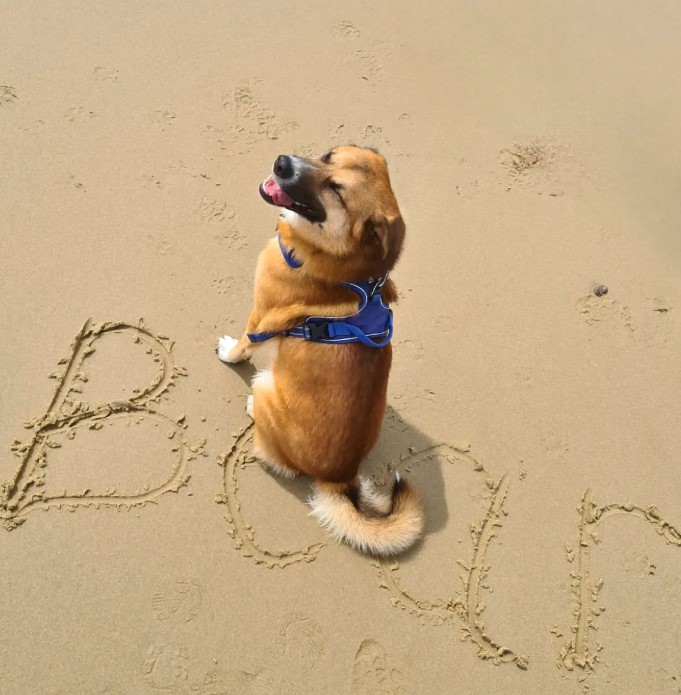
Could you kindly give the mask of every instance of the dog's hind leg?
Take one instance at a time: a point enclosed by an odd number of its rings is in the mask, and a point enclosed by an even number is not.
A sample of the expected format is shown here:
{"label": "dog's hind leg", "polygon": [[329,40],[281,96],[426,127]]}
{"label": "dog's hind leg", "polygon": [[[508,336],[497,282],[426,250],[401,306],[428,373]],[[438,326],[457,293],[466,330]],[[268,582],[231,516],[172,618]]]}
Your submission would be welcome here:
{"label": "dog's hind leg", "polygon": [[247,413],[255,420],[254,453],[268,471],[285,478],[292,478],[299,474],[297,470],[289,465],[284,456],[279,454],[277,445],[270,438],[276,435],[276,427],[270,414],[273,407],[273,399],[276,398],[274,376],[271,369],[263,369],[254,376],[252,380],[253,394],[247,398]]}
{"label": "dog's hind leg", "polygon": [[298,475],[299,471],[281,462],[269,451],[263,446],[262,438],[256,435],[253,452],[266,470],[273,474],[284,478],[291,479]]}
{"label": "dog's hind leg", "polygon": [[264,393],[267,392],[272,392],[274,389],[274,376],[271,368],[264,368],[256,373],[252,378],[251,383],[253,391],[253,399],[257,393],[260,392]]}

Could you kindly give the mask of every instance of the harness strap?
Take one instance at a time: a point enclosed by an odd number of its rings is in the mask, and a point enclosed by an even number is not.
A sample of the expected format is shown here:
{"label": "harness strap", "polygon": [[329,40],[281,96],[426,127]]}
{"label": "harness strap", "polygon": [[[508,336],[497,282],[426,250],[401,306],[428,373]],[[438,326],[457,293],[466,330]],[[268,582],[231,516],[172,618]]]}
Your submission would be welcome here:
{"label": "harness strap", "polygon": [[[306,323],[281,334],[287,336],[301,338],[307,341],[338,344],[354,342],[360,342],[370,347],[377,348],[385,347],[391,340],[393,333],[392,315],[390,315],[387,329],[381,333],[368,335],[357,326],[341,320],[318,323]],[[373,338],[384,337],[380,342],[375,342]]]}
{"label": "harness strap", "polygon": [[273,338],[279,334],[276,332],[263,332],[259,333],[247,333],[250,343],[259,343],[264,342]]}

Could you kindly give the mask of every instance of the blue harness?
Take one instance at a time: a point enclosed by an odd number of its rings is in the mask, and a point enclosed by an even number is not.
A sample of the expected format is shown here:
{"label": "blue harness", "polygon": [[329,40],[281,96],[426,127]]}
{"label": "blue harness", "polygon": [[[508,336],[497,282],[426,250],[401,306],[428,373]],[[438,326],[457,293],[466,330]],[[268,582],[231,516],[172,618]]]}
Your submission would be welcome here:
{"label": "blue harness", "polygon": [[[260,343],[279,335],[304,339],[308,341],[329,344],[361,343],[373,348],[383,348],[390,342],[393,332],[392,311],[382,300],[381,291],[388,278],[387,274],[380,278],[361,283],[341,282],[340,285],[356,293],[360,299],[357,313],[344,317],[308,317],[303,324],[283,332],[248,333],[248,338],[253,343]],[[300,268],[303,264],[295,256],[292,250],[286,250],[280,235],[278,239],[282,255],[288,266],[294,269]]]}

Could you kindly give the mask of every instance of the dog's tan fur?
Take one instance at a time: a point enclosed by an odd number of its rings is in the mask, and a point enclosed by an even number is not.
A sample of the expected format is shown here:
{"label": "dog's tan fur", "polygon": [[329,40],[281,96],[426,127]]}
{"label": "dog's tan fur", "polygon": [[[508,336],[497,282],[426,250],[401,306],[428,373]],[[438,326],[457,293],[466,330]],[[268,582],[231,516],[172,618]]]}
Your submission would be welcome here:
{"label": "dog's tan fur", "polygon": [[[404,550],[416,541],[423,529],[423,514],[419,497],[405,481],[395,483],[392,497],[378,493],[358,477],[359,466],[376,442],[384,416],[392,350],[390,345],[377,350],[358,343],[330,345],[278,337],[279,347],[269,372],[254,379],[251,407],[255,425],[255,451],[265,464],[279,474],[305,473],[315,480],[315,490],[310,501],[314,514],[332,535],[362,551],[388,556]],[[320,225],[287,210],[280,217],[277,229],[286,248],[293,249],[302,267],[292,270],[285,261],[275,237],[260,254],[256,268],[254,304],[243,335],[223,359],[229,363],[250,358],[257,345],[250,342],[247,333],[282,332],[302,323],[309,316],[341,317],[357,312],[357,295],[337,284],[341,281],[364,281],[382,276],[393,268],[401,252],[405,228],[390,182],[385,158],[370,150],[348,146],[337,148],[323,158],[305,161],[310,172],[306,184],[324,207],[327,217]],[[382,290],[385,303],[397,301],[397,292],[389,279]],[[338,192],[329,188],[330,180]]]}

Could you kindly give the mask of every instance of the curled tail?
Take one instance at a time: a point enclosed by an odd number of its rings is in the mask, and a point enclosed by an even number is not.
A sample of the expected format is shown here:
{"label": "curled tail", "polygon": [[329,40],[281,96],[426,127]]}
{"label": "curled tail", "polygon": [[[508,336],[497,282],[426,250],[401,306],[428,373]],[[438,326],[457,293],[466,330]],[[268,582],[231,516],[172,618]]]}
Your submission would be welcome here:
{"label": "curled tail", "polygon": [[360,477],[345,483],[332,483],[316,481],[309,502],[313,515],[331,536],[350,545],[358,551],[385,557],[399,554],[412,546],[422,534],[424,527],[424,512],[420,497],[414,488],[396,473],[391,495],[385,495],[375,490],[369,479]]}

